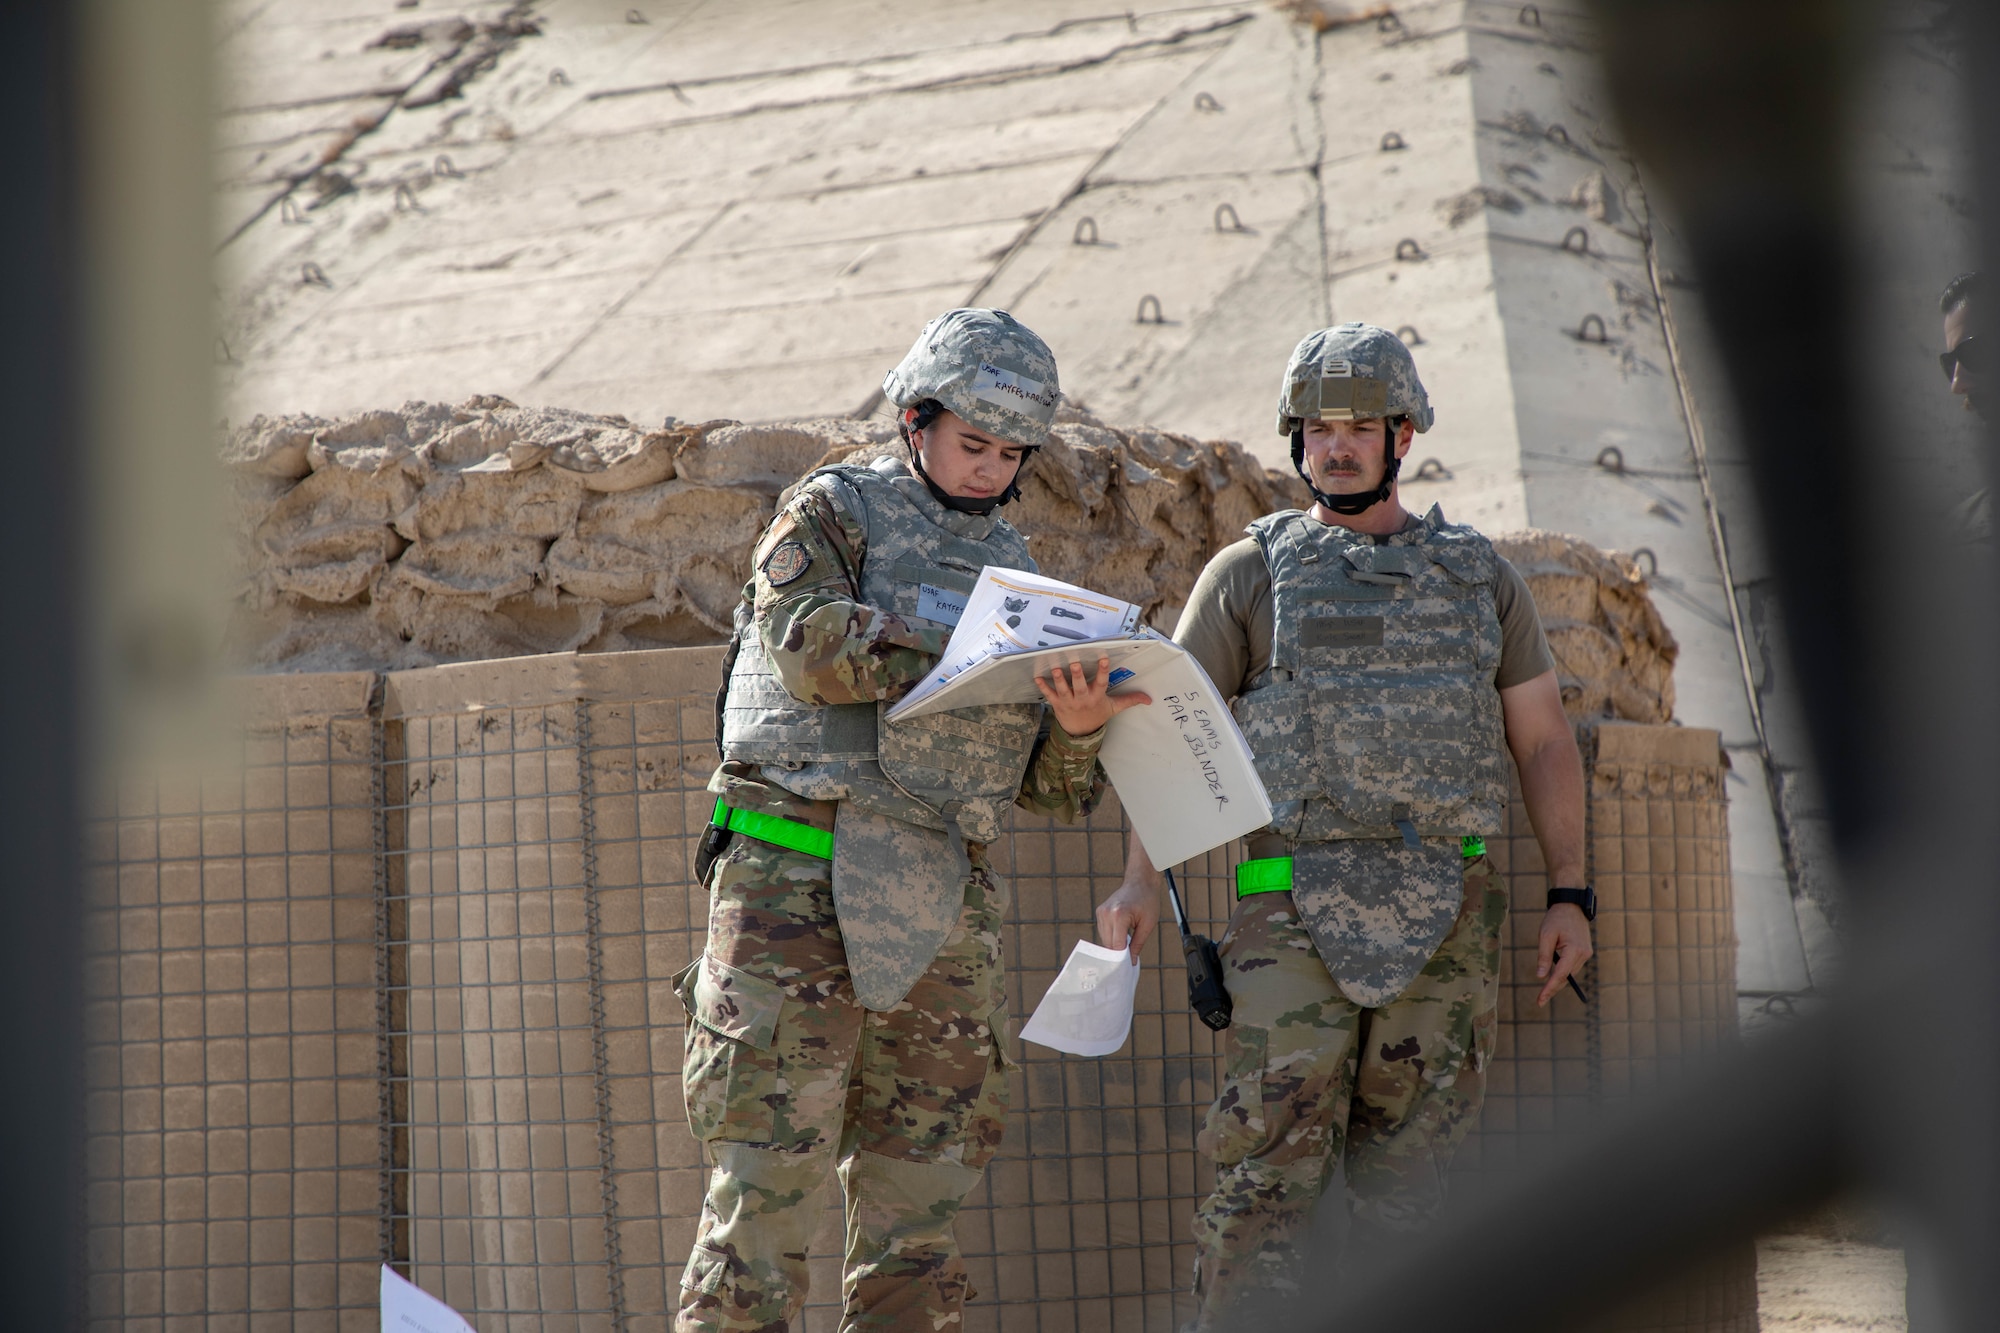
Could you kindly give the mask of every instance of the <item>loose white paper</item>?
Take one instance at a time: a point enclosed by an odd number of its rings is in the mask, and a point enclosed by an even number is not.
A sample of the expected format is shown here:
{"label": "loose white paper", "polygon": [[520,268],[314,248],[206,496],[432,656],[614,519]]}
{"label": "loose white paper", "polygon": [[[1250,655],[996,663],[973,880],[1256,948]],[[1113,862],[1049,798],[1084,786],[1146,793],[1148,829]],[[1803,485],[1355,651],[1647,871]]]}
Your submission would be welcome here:
{"label": "loose white paper", "polygon": [[1087,941],[1079,940],[1063,969],[1021,1031],[1021,1038],[1072,1055],[1101,1056],[1114,1053],[1126,1043],[1132,1019],[1136,990],[1141,968],[1126,949],[1109,950]]}
{"label": "loose white paper", "polygon": [[401,1277],[385,1264],[381,1269],[380,1291],[381,1333],[477,1333],[470,1324],[452,1308]]}
{"label": "loose white paper", "polygon": [[[891,721],[908,714],[961,673],[990,660],[1012,654],[1082,645],[1129,634],[1138,625],[1140,609],[1132,604],[1036,574],[988,566],[982,572],[963,609],[937,668],[889,713]],[[1031,689],[1024,702],[1040,699]]]}

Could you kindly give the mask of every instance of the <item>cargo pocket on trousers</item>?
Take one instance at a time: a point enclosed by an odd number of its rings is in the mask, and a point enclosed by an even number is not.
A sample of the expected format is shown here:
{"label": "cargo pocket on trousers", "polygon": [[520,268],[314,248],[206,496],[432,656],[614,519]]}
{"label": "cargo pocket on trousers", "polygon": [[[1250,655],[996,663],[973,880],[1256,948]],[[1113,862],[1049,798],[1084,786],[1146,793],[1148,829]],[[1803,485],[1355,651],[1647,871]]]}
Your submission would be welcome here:
{"label": "cargo pocket on trousers", "polygon": [[777,1057],[772,1050],[785,995],[781,986],[704,955],[673,979],[688,1016],[682,1072],[685,1104],[690,1129],[700,1141],[769,1142],[774,1132],[779,1073]]}
{"label": "cargo pocket on trousers", "polygon": [[725,1282],[729,1261],[727,1256],[698,1243],[692,1249],[680,1285],[687,1291],[713,1295],[722,1291]]}
{"label": "cargo pocket on trousers", "polygon": [[962,1162],[969,1167],[983,1170],[1000,1147],[1011,1102],[1010,1075],[1019,1067],[1015,1059],[1009,1012],[1004,1003],[985,1019],[991,1033],[990,1056],[980,1090],[966,1121]]}
{"label": "cargo pocket on trousers", "polygon": [[1233,1166],[1249,1155],[1265,1139],[1264,1074],[1268,1059],[1268,1030],[1238,1022],[1231,1025],[1225,1038],[1227,1058],[1223,1088],[1209,1110],[1196,1147],[1220,1166]]}

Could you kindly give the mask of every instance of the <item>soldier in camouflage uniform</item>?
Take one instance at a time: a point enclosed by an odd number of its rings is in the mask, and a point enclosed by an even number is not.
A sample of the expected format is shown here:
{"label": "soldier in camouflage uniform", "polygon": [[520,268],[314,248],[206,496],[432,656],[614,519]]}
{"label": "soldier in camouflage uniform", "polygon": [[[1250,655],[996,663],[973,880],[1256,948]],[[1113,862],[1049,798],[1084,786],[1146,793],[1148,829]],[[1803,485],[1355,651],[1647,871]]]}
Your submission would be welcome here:
{"label": "soldier in camouflage uniform", "polygon": [[[1275,807],[1273,825],[1250,841],[1221,955],[1235,1019],[1226,1036],[1227,1075],[1198,1142],[1216,1163],[1216,1185],[1194,1216],[1203,1329],[1299,1290],[1298,1246],[1322,1192],[1344,1179],[1348,1264],[1430,1220],[1442,1201],[1445,1167],[1479,1111],[1494,1035],[1506,890],[1483,845],[1502,828],[1511,753],[1554,886],[1538,944],[1544,1005],[1591,954],[1580,762],[1533,602],[1520,577],[1474,530],[1403,510],[1396,482],[1401,458],[1433,414],[1406,347],[1383,329],[1349,323],[1308,336],[1295,350],[1280,393],[1279,424],[1317,504],[1262,518],[1204,569],[1175,634],[1233,704]],[[1161,879],[1135,838],[1124,884],[1097,909],[1101,942],[1142,947],[1159,921]]]}
{"label": "soldier in camouflage uniform", "polygon": [[710,1187],[680,1293],[678,1331],[793,1329],[807,1294],[807,1247],[836,1173],[847,1202],[842,1328],[932,1333],[957,1323],[969,1288],[952,1232],[955,1215],[1001,1141],[1011,1060],[999,937],[1006,891],[985,855],[1010,804],[1072,820],[1087,812],[1103,787],[1096,756],[1109,716],[1143,697],[1108,699],[1103,663],[1089,682],[1080,663],[1037,683],[1049,705],[991,706],[890,723],[883,713],[934,665],[983,566],[1035,569],[1020,535],[992,511],[1015,495],[1019,468],[1046,436],[1059,394],[1054,360],[1041,340],[1002,311],[955,310],[933,321],[884,386],[901,415],[911,460],[825,468],[809,477],[754,548],[755,573],[739,605],[720,706],[723,760],[709,786],[719,799],[698,866],[711,892],[705,952],[675,980],[688,1013],[683,1081],[690,1124],[714,1163]]}

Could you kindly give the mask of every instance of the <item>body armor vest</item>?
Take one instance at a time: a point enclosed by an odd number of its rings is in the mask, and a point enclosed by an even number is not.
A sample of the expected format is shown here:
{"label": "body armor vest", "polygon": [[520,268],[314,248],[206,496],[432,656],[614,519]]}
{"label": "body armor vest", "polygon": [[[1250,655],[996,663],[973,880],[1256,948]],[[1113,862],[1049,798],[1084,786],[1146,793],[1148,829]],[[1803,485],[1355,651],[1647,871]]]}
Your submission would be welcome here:
{"label": "body armor vest", "polygon": [[1271,665],[1233,707],[1273,803],[1275,830],[1299,841],[1499,834],[1508,797],[1508,752],[1496,684],[1502,638],[1495,600],[1500,560],[1483,535],[1448,523],[1434,506],[1419,526],[1378,543],[1366,536],[1292,510],[1262,517],[1247,528],[1263,550],[1273,581],[1275,632]]}
{"label": "body armor vest", "polygon": [[[884,716],[890,703],[815,706],[796,700],[775,676],[745,602],[736,611],[736,649],[722,712],[724,757],[758,763],[772,782],[809,799],[843,800],[874,814],[937,831],[956,829],[977,842],[995,841],[1026,771],[1040,725],[1042,704],[996,705],[959,710],[891,723]],[[949,511],[897,460],[884,457],[868,468],[838,465],[813,472],[806,484],[829,487],[842,508],[863,522],[867,533],[858,600],[922,624],[943,597],[962,602],[987,564],[1035,572],[1024,538],[1002,519]]]}

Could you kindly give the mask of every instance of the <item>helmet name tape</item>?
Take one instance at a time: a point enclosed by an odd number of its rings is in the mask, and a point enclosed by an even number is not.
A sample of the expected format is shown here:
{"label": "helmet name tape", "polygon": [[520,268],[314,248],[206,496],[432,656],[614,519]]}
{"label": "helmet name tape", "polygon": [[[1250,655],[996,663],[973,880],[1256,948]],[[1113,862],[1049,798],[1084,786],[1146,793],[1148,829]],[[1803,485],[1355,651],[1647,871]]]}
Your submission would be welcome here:
{"label": "helmet name tape", "polygon": [[1029,414],[1040,418],[1053,411],[1058,394],[1042,382],[982,361],[971,388],[974,397],[997,406]]}

